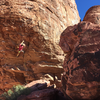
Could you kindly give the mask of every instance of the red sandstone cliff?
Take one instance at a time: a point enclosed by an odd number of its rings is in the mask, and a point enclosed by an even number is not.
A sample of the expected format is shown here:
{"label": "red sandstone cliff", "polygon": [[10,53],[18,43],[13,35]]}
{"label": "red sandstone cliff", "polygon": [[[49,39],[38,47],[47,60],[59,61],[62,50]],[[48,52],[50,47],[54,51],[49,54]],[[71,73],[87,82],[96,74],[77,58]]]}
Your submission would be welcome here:
{"label": "red sandstone cliff", "polygon": [[[59,44],[60,35],[65,28],[71,25],[77,24],[80,20],[75,2],[75,0],[46,0],[0,0],[0,93],[1,93],[8,90],[8,88],[12,87],[12,86],[20,83],[21,84],[28,83],[34,80],[42,78],[47,79],[52,81],[50,82],[60,83],[61,79],[61,74],[63,71],[62,65],[64,56],[64,54],[58,44]],[[24,49],[25,53],[21,53],[18,58],[17,56],[16,58],[17,52],[18,52],[17,47],[20,43],[24,39],[26,46]]]}
{"label": "red sandstone cliff", "polygon": [[[86,21],[83,21],[79,23],[76,25],[67,27],[61,34],[60,43],[59,43],[62,49],[66,54],[66,56],[64,60],[63,69],[64,67],[64,73],[62,77],[62,83],[64,92],[73,100],[100,100],[100,27],[99,20],[96,20],[97,17],[99,17],[99,11],[100,6],[95,6],[93,7],[92,7],[88,10],[84,19]],[[92,17],[93,16],[95,17]]]}
{"label": "red sandstone cliff", "polygon": [[96,24],[100,24],[100,5],[96,6],[94,6],[88,9],[88,11],[87,11],[83,20],[84,21],[92,22],[92,23]]}

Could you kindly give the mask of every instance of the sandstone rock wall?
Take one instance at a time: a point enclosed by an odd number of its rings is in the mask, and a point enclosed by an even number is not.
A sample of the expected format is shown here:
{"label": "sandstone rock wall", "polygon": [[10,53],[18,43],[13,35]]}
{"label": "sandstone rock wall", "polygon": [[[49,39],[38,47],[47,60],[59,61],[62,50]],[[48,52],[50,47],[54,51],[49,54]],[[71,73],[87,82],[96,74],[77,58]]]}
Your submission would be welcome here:
{"label": "sandstone rock wall", "polygon": [[[45,75],[51,80],[52,76],[53,77],[52,81],[56,80],[60,80],[60,75],[63,71],[62,65],[64,56],[62,51],[58,44],[59,42],[60,35],[64,29],[68,26],[72,25],[77,24],[80,20],[75,2],[75,0],[25,0],[0,0],[0,64],[2,69],[1,72],[2,73],[2,70],[5,70],[7,73],[9,68],[9,73],[13,73],[12,75],[14,80],[9,82],[9,78],[11,78],[11,74],[7,74],[7,76],[5,76],[5,81],[4,85],[10,84],[10,82],[14,83],[14,81],[16,82],[20,82],[21,80],[22,79],[17,80],[16,76],[20,73],[22,74],[20,75],[24,78],[24,82],[29,82],[44,76]],[[25,53],[20,53],[19,57],[16,57],[18,51],[17,47],[20,43],[24,39],[26,46],[24,49]],[[1,73],[1,78],[3,75]]]}
{"label": "sandstone rock wall", "polygon": [[100,5],[96,5],[98,6],[94,6],[88,9],[88,11],[87,11],[83,20],[84,21],[92,22],[92,23],[96,24],[100,24]]}
{"label": "sandstone rock wall", "polygon": [[[11,65],[18,64],[18,63],[23,65],[23,61],[25,63],[28,61],[36,62],[38,61],[57,62],[55,63],[61,62],[62,58],[61,59],[59,58],[64,56],[62,56],[62,52],[60,49],[58,45],[61,32],[68,26],[71,25],[73,25],[79,22],[79,17],[78,15],[76,16],[78,13],[76,7],[74,0],[70,3],[69,1],[61,1],[59,2],[58,0],[54,1],[44,1],[20,0],[12,0],[14,1],[6,0],[1,0],[0,5],[1,12],[0,13],[0,24],[1,42],[2,43],[1,48],[2,56],[1,65],[7,64]],[[17,59],[16,56],[17,52],[16,47],[22,40],[25,40],[26,45],[24,57],[21,54]]]}
{"label": "sandstone rock wall", "polygon": [[65,72],[64,73],[62,77],[62,81],[63,89],[66,94],[72,98],[72,100],[96,100],[97,96],[100,100],[100,25],[96,24],[94,24],[90,22],[83,21],[78,24],[73,26],[69,26],[69,27],[65,29],[65,31],[61,34],[60,45],[63,51],[67,54],[64,60],[64,64],[63,67]]}

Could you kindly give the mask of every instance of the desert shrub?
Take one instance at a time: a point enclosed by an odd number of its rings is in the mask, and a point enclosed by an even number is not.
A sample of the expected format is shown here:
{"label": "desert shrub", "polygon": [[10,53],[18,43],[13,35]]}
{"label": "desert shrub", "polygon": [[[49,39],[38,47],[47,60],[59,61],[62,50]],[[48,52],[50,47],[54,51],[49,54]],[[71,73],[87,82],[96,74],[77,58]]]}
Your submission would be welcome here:
{"label": "desert shrub", "polygon": [[0,97],[4,97],[5,99],[6,100],[17,100],[17,98],[21,95],[27,95],[31,93],[31,89],[30,88],[26,88],[22,85],[16,85],[18,86],[14,86],[6,92],[3,93]]}

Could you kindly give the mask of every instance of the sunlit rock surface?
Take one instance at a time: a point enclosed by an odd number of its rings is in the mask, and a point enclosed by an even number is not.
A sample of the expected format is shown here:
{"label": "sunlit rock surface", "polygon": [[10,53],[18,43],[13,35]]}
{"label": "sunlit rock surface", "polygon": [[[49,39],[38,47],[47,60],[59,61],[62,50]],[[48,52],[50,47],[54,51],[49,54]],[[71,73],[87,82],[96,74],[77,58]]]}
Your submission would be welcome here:
{"label": "sunlit rock surface", "polygon": [[[60,35],[64,29],[68,26],[72,25],[77,24],[80,20],[77,9],[76,4],[74,0],[45,0],[0,0],[0,63],[1,67],[0,72],[0,92],[5,91],[9,88],[16,84],[20,83],[21,84],[28,83],[32,81],[37,79],[44,78],[48,80],[55,81],[56,79],[56,83],[59,83],[61,79],[61,74],[63,71],[62,65],[64,56],[63,52],[59,46],[58,43],[59,43]],[[25,53],[20,53],[19,57],[16,57],[18,52],[17,46],[24,40],[26,45],[24,49]]]}
{"label": "sunlit rock surface", "polygon": [[64,66],[63,64],[64,72],[62,78],[63,91],[74,100],[96,100],[97,96],[100,100],[100,25],[94,24],[90,22],[83,21],[76,25],[72,26],[70,26],[64,30],[64,31],[61,35],[60,43],[59,43],[62,49],[66,54],[66,56],[64,60]]}
{"label": "sunlit rock surface", "polygon": [[92,23],[96,24],[100,24],[100,5],[96,5],[98,6],[94,6],[88,9],[88,11],[87,11],[83,20],[84,21],[92,22]]}

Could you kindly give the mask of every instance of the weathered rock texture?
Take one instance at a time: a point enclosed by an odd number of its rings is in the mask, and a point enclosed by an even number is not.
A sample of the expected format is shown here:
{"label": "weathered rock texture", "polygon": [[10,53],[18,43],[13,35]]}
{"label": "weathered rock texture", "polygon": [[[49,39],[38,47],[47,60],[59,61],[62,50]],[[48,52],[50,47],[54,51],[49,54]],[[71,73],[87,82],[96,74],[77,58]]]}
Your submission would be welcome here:
{"label": "weathered rock texture", "polygon": [[[54,85],[49,86],[48,82],[44,81],[44,83],[42,79],[42,81],[40,80],[36,80],[38,81],[34,81],[26,85],[25,87],[26,87],[30,88],[27,90],[30,90],[30,94],[24,95],[26,94],[21,94],[20,96],[15,99],[17,100],[66,100],[63,93],[59,90],[54,88]],[[6,100],[6,97],[1,96],[0,99],[1,100]],[[68,98],[67,100],[69,100]]]}
{"label": "weathered rock texture", "polygon": [[84,18],[83,21],[86,21],[91,22],[95,24],[100,24],[100,5],[96,5],[98,6],[94,6],[89,9],[86,13]]}
{"label": "weathered rock texture", "polygon": [[68,27],[61,35],[60,45],[64,52],[68,54],[66,56],[65,58],[63,67],[65,72],[64,73],[62,77],[62,81],[63,89],[66,93],[69,96],[74,100],[95,100],[98,96],[100,99],[100,25],[94,24],[90,22],[87,22],[83,21],[76,25]]}
{"label": "weathered rock texture", "polygon": [[[37,79],[46,75],[46,77],[53,81],[56,80],[60,80],[60,75],[63,71],[62,65],[63,59],[63,52],[59,46],[58,45],[61,32],[69,25],[73,25],[79,22],[80,19],[78,13],[76,5],[74,0],[45,0],[0,0],[0,61],[1,69],[6,71],[7,73],[0,71],[1,75],[1,76],[5,77],[5,83],[2,82],[4,82],[2,78],[1,79],[0,84],[1,88],[0,88],[2,91],[3,86],[9,84],[10,86],[10,82],[14,83],[15,84],[14,82],[18,82],[25,83]],[[17,52],[18,52],[17,47],[20,43],[24,39],[26,46],[24,49],[25,53],[21,53],[18,58],[17,56],[16,58]],[[17,75],[18,77],[20,72],[22,76],[22,79],[17,78]],[[11,77],[13,81],[11,81],[7,80]],[[8,68],[9,70],[9,75],[8,72]],[[5,74],[5,76],[2,75]]]}
{"label": "weathered rock texture", "polygon": [[42,83],[37,83],[37,84],[30,86],[27,87],[31,88],[32,91],[31,94],[27,95],[28,96],[24,95],[21,95],[21,96],[16,99],[18,100],[66,100],[63,94],[60,90],[56,89],[54,89],[54,86],[47,86],[47,83],[42,84],[44,83],[40,84]]}

